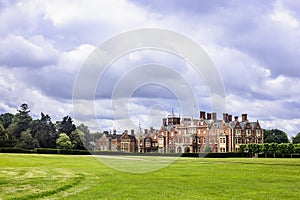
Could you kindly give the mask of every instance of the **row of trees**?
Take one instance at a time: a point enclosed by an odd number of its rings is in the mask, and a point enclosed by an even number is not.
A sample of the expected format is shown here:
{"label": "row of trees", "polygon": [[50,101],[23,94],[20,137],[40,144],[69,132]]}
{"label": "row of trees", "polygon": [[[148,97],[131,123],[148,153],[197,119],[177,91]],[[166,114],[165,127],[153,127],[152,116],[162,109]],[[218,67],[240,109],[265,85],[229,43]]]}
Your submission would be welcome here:
{"label": "row of trees", "polygon": [[279,144],[277,143],[265,143],[263,144],[241,144],[240,147],[240,152],[245,153],[243,152],[247,152],[251,154],[249,155],[252,156],[255,154],[264,153],[267,158],[268,153],[269,154],[273,154],[273,157],[277,156],[275,155],[277,154],[281,154],[283,158],[285,154],[290,154],[292,158],[292,154],[296,153],[300,153],[300,144],[284,143]]}
{"label": "row of trees", "polygon": [[0,147],[21,148],[25,149],[44,148],[51,148],[74,149],[88,149],[92,148],[93,135],[89,131],[88,127],[83,124],[76,126],[73,122],[72,118],[68,116],[63,117],[62,121],[58,121],[54,124],[51,120],[51,117],[42,113],[39,119],[34,119],[30,116],[30,112],[29,108],[27,104],[22,104],[18,110],[17,114],[6,113],[0,115]]}

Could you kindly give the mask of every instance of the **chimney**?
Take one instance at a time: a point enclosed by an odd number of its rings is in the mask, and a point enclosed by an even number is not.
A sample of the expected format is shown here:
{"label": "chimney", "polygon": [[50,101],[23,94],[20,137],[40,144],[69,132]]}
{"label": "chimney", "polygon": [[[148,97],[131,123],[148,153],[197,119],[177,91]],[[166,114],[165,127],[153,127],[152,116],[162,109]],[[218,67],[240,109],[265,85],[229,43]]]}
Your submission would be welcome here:
{"label": "chimney", "polygon": [[228,113],[223,113],[223,121],[227,122],[228,120]]}
{"label": "chimney", "polygon": [[200,111],[200,119],[205,119],[205,111]]}
{"label": "chimney", "polygon": [[228,115],[228,121],[231,122],[232,120],[232,115]]}
{"label": "chimney", "polygon": [[150,133],[153,133],[154,132],[154,128],[152,127],[150,127]]}
{"label": "chimney", "polygon": [[211,113],[207,113],[207,120],[211,120]]}
{"label": "chimney", "polygon": [[235,121],[238,121],[238,116],[236,116],[234,117]]}
{"label": "chimney", "polygon": [[116,129],[113,130],[113,135],[116,135]]}
{"label": "chimney", "polygon": [[167,126],[167,118],[163,118],[163,126]]}
{"label": "chimney", "polygon": [[242,114],[242,119],[243,123],[245,121],[247,121],[247,114]]}
{"label": "chimney", "polygon": [[146,135],[148,134],[148,129],[144,129],[145,136]]}
{"label": "chimney", "polygon": [[218,120],[217,119],[217,113],[213,112],[212,115],[213,122],[214,121]]}
{"label": "chimney", "polygon": [[131,135],[134,136],[134,130],[132,128],[131,133]]}

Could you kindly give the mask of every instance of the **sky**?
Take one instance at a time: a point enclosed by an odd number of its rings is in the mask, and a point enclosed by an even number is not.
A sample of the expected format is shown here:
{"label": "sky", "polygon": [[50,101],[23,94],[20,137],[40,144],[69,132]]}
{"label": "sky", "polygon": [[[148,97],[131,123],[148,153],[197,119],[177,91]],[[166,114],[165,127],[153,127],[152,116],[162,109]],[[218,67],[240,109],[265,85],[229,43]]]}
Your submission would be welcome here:
{"label": "sky", "polygon": [[[185,59],[162,49],[141,49],[123,54],[114,60],[96,80],[96,87],[93,91],[86,89],[92,94],[92,98],[74,98],[74,93],[78,79],[93,54],[101,45],[120,34],[125,34],[129,31],[149,28],[173,31],[184,36],[200,46],[212,62],[218,73],[212,74],[213,78],[220,77],[224,88],[225,110],[230,114],[239,116],[246,112],[250,121],[259,120],[262,127],[268,129],[277,128],[283,130],[291,137],[300,131],[300,2],[292,0],[248,1],[221,0],[205,1],[189,0],[185,1],[173,0],[160,1],[110,0],[105,1],[89,0],[83,1],[61,0],[42,1],[32,0],[16,1],[0,0],[0,113],[10,112],[15,114],[19,106],[24,102],[29,105],[33,117],[38,118],[42,112],[51,116],[53,121],[61,120],[66,115],[72,116],[76,124],[84,123],[94,131],[133,129],[154,127],[160,129],[162,118],[173,112],[181,116],[198,118],[200,109],[209,112],[215,111],[212,101],[213,92],[209,86],[208,77],[196,73],[192,63]],[[90,83],[97,70],[93,69],[86,77],[80,87]],[[102,56],[95,60],[101,62]],[[118,44],[113,47],[119,49]]]}

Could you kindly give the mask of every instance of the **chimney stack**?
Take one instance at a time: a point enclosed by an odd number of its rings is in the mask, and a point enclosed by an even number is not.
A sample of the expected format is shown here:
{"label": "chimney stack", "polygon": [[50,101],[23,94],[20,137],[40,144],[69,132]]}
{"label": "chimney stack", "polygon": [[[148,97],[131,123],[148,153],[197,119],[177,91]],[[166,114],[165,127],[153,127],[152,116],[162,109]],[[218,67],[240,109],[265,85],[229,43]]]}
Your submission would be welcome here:
{"label": "chimney stack", "polygon": [[167,118],[163,118],[163,126],[167,126]]}
{"label": "chimney stack", "polygon": [[228,113],[223,113],[223,121],[227,122],[228,120]]}
{"label": "chimney stack", "polygon": [[243,123],[245,121],[247,121],[247,114],[242,114],[242,119]]}
{"label": "chimney stack", "polygon": [[211,115],[211,113],[207,113],[207,120],[211,120],[212,113]]}
{"label": "chimney stack", "polygon": [[205,111],[200,111],[200,119],[205,119]]}
{"label": "chimney stack", "polygon": [[154,132],[154,128],[152,127],[150,127],[150,133],[153,133]]}
{"label": "chimney stack", "polygon": [[132,128],[131,133],[131,135],[134,136],[134,130]]}
{"label": "chimney stack", "polygon": [[214,121],[218,120],[217,119],[217,113],[213,112],[212,115],[213,122]]}
{"label": "chimney stack", "polygon": [[146,136],[148,133],[148,129],[144,129],[145,132],[144,132]]}
{"label": "chimney stack", "polygon": [[236,116],[234,117],[235,121],[238,121],[238,116]]}
{"label": "chimney stack", "polygon": [[228,121],[231,122],[232,120],[232,115],[228,115]]}

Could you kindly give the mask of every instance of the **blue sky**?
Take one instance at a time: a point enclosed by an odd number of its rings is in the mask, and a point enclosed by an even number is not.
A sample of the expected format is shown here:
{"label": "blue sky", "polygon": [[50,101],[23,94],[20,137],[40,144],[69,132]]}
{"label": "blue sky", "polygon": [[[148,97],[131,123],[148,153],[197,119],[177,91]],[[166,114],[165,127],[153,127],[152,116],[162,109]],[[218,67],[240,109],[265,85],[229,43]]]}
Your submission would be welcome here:
{"label": "blue sky", "polygon": [[[55,120],[59,120],[66,115],[73,115],[73,102],[72,97],[74,82],[88,56],[102,43],[114,36],[131,30],[143,28],[155,28],[168,29],[183,34],[197,43],[205,50],[217,69],[223,81],[225,90],[226,111],[234,115],[248,113],[250,120],[259,120],[264,128],[278,128],[287,132],[291,137],[300,131],[300,68],[299,64],[300,50],[300,2],[291,0],[279,1],[185,1],[174,0],[162,1],[132,1],[122,0],[98,1],[94,0],[80,1],[63,0],[39,1],[34,0],[20,1],[1,0],[0,5],[0,111],[16,113],[17,107],[24,102],[29,103],[32,115],[37,116],[42,112],[49,114]],[[114,127],[129,128],[129,124],[133,124],[137,127],[140,122],[144,129],[151,126],[159,128],[162,117],[174,110],[177,114],[183,114],[181,104],[188,101],[177,97],[189,95],[188,86],[195,94],[199,103],[195,106],[202,110],[212,111],[211,97],[204,79],[194,74],[190,65],[176,56],[165,52],[148,50],[135,52],[123,56],[111,65],[107,73],[99,82],[94,101],[82,100],[94,105],[94,110],[82,109],[81,117],[75,118],[76,123],[84,123],[94,130],[109,130]],[[176,71],[167,75],[163,70],[156,70],[151,72],[135,71],[134,78],[141,81],[148,77],[152,77],[158,81],[165,81],[163,85],[141,85],[133,91],[129,99],[124,95],[115,96],[112,106],[112,91],[121,80],[127,80],[126,86],[130,86],[130,73],[135,67],[149,63],[158,63]],[[194,117],[198,117],[198,110],[186,112]],[[179,89],[171,92],[168,88],[169,83]],[[122,112],[119,112],[124,102],[128,102]]]}

